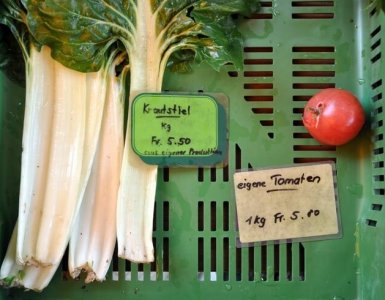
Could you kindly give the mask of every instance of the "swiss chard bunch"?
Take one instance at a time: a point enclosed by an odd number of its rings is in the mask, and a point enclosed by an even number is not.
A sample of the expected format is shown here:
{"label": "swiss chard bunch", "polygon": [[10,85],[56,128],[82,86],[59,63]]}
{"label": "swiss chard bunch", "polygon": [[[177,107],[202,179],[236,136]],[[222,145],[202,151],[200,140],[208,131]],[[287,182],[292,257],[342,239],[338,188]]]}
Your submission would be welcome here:
{"label": "swiss chard bunch", "polygon": [[[239,16],[248,16],[258,9],[258,0],[129,0],[125,1],[109,0],[85,0],[81,1],[61,0],[25,0],[28,10],[28,25],[36,39],[41,43],[50,47],[54,58],[69,68],[84,72],[98,71],[106,59],[106,54],[111,48],[118,49],[128,57],[130,76],[130,85],[123,88],[129,97],[129,108],[134,97],[140,92],[160,92],[166,67],[179,71],[189,70],[192,63],[205,62],[217,71],[225,64],[232,63],[236,69],[241,69],[243,64],[243,38],[238,29]],[[117,225],[118,251],[119,256],[138,262],[151,262],[154,258],[152,240],[153,213],[156,190],[157,167],[144,164],[131,149],[131,119],[127,123],[127,128],[118,196]]]}
{"label": "swiss chard bunch", "polygon": [[[69,241],[83,198],[87,198],[87,193],[100,195],[94,188],[101,185],[97,183],[88,186],[91,171],[98,173],[98,166],[107,162],[104,153],[109,152],[108,145],[122,145],[119,122],[108,122],[114,115],[119,120],[122,104],[119,81],[115,74],[114,66],[125,58],[116,56],[117,52],[114,48],[104,52],[105,56],[98,72],[84,73],[66,67],[51,57],[51,48],[37,41],[27,22],[27,16],[31,13],[27,10],[26,1],[16,0],[1,0],[0,5],[0,26],[1,47],[0,58],[1,68],[11,70],[16,65],[25,65],[25,105],[23,129],[18,220],[12,235],[7,252],[0,269],[0,285],[20,285],[28,289],[41,290],[48,284],[60,263]],[[104,279],[105,263],[111,261],[105,257],[112,254],[113,244],[98,257],[102,260],[97,265],[103,265],[92,278]],[[92,227],[93,218],[89,214],[82,221],[85,226]],[[12,54],[17,49],[21,59],[17,60]],[[106,120],[110,126],[101,126],[102,120]],[[122,68],[120,76],[123,80],[126,73]],[[96,152],[99,159],[94,167]],[[119,171],[112,176],[119,178]],[[115,158],[118,165],[121,159]],[[110,159],[108,166],[112,165]],[[112,185],[113,190],[118,189]]]}
{"label": "swiss chard bunch", "polygon": [[[25,74],[16,68],[25,64],[26,93],[19,209],[19,217],[0,272],[0,280],[30,288],[40,290],[48,284],[60,262],[69,241],[69,268],[72,276],[77,276],[81,270],[87,270],[87,281],[102,280],[108,269],[117,235],[118,255],[135,262],[153,262],[152,228],[157,174],[157,166],[145,164],[133,151],[131,145],[131,121],[128,117],[126,136],[122,134],[124,116],[123,105],[125,97],[129,98],[128,109],[138,92],[161,92],[165,68],[183,72],[191,69],[192,64],[204,62],[217,71],[225,64],[232,63],[239,71],[243,65],[243,39],[238,26],[240,21],[258,9],[258,0],[22,0],[1,0],[0,5],[0,44],[8,46],[0,48],[0,68],[17,70],[17,74]],[[22,60],[10,54],[17,45]]]}

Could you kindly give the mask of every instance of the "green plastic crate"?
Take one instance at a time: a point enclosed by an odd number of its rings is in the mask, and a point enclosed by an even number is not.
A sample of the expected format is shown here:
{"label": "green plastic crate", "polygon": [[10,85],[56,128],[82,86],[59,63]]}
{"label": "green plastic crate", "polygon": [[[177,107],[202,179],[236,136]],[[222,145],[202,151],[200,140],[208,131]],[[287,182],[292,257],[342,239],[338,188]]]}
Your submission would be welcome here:
{"label": "green plastic crate", "polygon": [[[202,65],[195,68],[193,73],[188,75],[166,74],[165,89],[176,91],[224,92],[230,98],[229,151],[229,165],[225,168],[164,168],[159,173],[153,238],[156,249],[156,262],[148,265],[132,264],[115,257],[106,281],[85,286],[82,280],[70,280],[66,274],[66,262],[58,271],[49,287],[41,293],[0,289],[0,299],[48,299],[52,300],[77,299],[335,299],[385,299],[385,197],[385,153],[383,100],[385,73],[383,61],[385,14],[368,5],[368,0],[334,0],[302,1],[277,0],[262,2],[262,10],[244,22],[241,29],[246,38],[244,72],[237,73],[228,65],[219,74]],[[232,177],[235,170],[333,159],[336,163],[343,238],[334,240],[275,244],[241,249],[236,247],[235,205]],[[1,75],[0,80],[0,202],[0,258],[3,257],[17,214],[24,91]],[[309,96],[326,87],[341,87],[352,91],[359,96],[367,111],[368,117],[367,125],[358,138],[348,145],[335,148],[322,146],[309,137],[301,123],[302,110]]]}

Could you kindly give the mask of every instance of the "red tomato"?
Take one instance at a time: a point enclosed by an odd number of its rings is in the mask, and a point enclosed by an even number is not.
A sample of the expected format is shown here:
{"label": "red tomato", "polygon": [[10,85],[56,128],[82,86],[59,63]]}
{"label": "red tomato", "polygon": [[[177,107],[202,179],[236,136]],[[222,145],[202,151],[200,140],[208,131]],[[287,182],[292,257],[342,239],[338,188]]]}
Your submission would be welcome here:
{"label": "red tomato", "polygon": [[324,144],[331,145],[341,145],[346,143],[353,139],[360,131],[365,121],[365,113],[360,103],[354,95],[350,92],[342,89],[331,88],[329,89],[325,89],[314,95],[307,103],[304,109],[303,120],[304,125],[307,129],[313,138]]}

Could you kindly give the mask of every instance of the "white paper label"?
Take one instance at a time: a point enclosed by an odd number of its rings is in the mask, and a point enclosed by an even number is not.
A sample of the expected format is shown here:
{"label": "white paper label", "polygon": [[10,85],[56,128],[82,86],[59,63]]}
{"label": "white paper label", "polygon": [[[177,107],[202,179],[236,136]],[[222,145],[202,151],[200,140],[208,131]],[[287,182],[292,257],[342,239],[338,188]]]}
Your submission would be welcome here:
{"label": "white paper label", "polygon": [[298,165],[289,167],[241,172],[234,173],[234,180],[240,241],[244,243],[322,236],[338,234],[339,228],[332,162],[310,165]]}

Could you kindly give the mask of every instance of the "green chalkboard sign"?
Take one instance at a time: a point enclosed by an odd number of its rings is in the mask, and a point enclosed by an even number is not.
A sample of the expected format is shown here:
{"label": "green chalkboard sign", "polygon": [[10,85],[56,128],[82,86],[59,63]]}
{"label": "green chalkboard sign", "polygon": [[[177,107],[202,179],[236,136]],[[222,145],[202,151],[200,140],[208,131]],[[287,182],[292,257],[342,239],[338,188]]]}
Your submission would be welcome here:
{"label": "green chalkboard sign", "polygon": [[226,156],[227,146],[227,132],[226,111],[223,105],[223,100],[219,101],[214,95],[204,94],[144,93],[137,96],[133,102],[131,112],[131,140],[133,149],[145,163],[167,166],[180,165],[213,165],[223,162]]}

